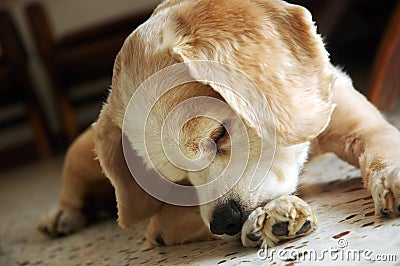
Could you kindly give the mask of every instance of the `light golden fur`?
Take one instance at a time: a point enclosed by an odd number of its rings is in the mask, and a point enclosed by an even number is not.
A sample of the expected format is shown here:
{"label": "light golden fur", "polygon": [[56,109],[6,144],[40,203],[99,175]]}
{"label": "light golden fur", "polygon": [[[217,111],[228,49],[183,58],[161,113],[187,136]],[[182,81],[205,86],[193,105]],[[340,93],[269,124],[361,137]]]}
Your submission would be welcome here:
{"label": "light golden fur", "polygon": [[[217,85],[197,82],[181,85],[171,91],[154,107],[150,127],[154,129],[149,137],[158,140],[163,119],[178,103],[196,96],[214,97],[224,101],[245,120],[252,152],[257,155],[261,140],[268,140],[270,132],[276,132],[277,147],[276,158],[266,181],[274,189],[261,188],[258,193],[252,194],[247,191],[249,180],[245,178],[220,200],[238,196],[248,213],[267,200],[295,192],[297,178],[306,159],[309,146],[315,155],[319,152],[333,152],[342,159],[361,168],[364,184],[372,192],[377,212],[393,216],[399,216],[400,194],[400,135],[362,95],[355,90],[349,77],[331,65],[322,41],[315,28],[310,14],[306,9],[277,0],[169,0],[160,5],[149,20],[128,37],[116,59],[112,83],[112,89],[97,122],[73,143],[68,153],[63,173],[63,188],[60,202],[61,218],[67,224],[71,220],[80,221],[71,226],[70,231],[76,231],[86,223],[80,211],[84,204],[84,196],[93,181],[110,180],[117,198],[119,224],[125,229],[146,218],[151,218],[147,236],[151,243],[160,245],[160,234],[164,244],[172,244],[209,239],[213,237],[208,230],[211,212],[217,203],[210,203],[200,207],[177,207],[165,204],[151,197],[140,188],[131,176],[124,159],[121,144],[121,133],[126,107],[135,91],[149,76],[166,67],[177,63],[198,60],[214,61],[226,64],[245,73],[258,87],[257,91],[242,87],[238,88],[238,93],[245,96],[260,113],[264,113],[263,99],[267,100],[275,119],[271,121],[268,115],[261,115],[262,130],[256,127],[256,120],[247,106],[228,90]],[[194,176],[165,161],[161,146],[156,143],[149,148],[150,157],[154,156],[155,166],[167,178],[174,182],[189,182],[195,185],[204,183],[228,163],[229,156],[219,156],[214,165]],[[210,136],[219,125],[210,118],[192,119],[182,129],[182,151],[188,158],[196,158],[199,152],[199,139]],[[49,230],[57,214],[46,221],[49,234],[57,234],[57,228]],[[243,82],[228,74],[226,78],[234,86]],[[204,69],[193,68],[189,70],[195,79]],[[229,142],[222,142],[223,148],[229,150]],[[134,127],[134,117],[130,123]],[[135,132],[134,128],[127,134]]]}

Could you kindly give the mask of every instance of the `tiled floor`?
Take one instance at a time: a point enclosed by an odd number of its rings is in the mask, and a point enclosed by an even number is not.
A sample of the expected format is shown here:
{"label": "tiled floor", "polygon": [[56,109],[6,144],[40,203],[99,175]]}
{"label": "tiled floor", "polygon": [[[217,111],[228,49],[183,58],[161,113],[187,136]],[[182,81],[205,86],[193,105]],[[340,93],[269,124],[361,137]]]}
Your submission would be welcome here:
{"label": "tiled floor", "polygon": [[[57,158],[46,161],[23,166],[19,169],[0,174],[0,265],[185,265],[189,264],[200,265],[265,265],[269,262],[274,265],[292,265],[296,264],[307,265],[317,263],[340,265],[364,265],[369,262],[379,266],[385,262],[371,260],[386,260],[385,265],[400,265],[400,219],[388,219],[376,218],[373,214],[373,202],[368,192],[362,188],[359,171],[339,161],[333,156],[328,154],[318,158],[310,164],[303,178],[300,191],[317,213],[319,220],[319,229],[310,235],[281,245],[272,250],[268,250],[269,258],[263,259],[266,251],[241,247],[238,242],[213,241],[170,247],[149,248],[143,240],[145,222],[130,230],[121,230],[114,220],[109,220],[90,227],[75,235],[55,240],[49,240],[36,231],[36,225],[41,216],[54,206],[60,187],[59,174],[63,158]],[[388,118],[400,127],[400,110]]]}

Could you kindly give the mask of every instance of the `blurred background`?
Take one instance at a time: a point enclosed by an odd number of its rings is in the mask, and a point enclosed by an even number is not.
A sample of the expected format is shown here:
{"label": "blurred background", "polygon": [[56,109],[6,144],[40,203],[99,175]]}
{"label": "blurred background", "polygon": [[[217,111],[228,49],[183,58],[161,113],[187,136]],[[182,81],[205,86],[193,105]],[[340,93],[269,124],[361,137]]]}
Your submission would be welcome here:
{"label": "blurred background", "polygon": [[[127,35],[148,18],[159,0],[15,0],[0,0],[0,173],[30,162],[62,155],[71,141],[86,127],[94,122],[105,99],[111,79],[114,59]],[[353,78],[356,88],[368,97],[383,111],[390,111],[395,107],[400,81],[400,2],[395,0],[378,1],[374,0],[294,0],[289,2],[300,4],[310,9],[318,26],[318,31],[323,35],[334,64],[341,65]]]}

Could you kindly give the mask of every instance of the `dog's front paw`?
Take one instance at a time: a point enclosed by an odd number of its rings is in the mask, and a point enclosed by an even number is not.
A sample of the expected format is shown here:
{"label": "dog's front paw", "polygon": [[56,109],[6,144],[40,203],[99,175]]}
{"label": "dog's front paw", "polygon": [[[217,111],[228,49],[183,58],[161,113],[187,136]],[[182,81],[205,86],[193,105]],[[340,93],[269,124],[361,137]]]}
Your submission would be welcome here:
{"label": "dog's front paw", "polygon": [[250,214],[243,227],[241,234],[241,238],[243,246],[258,246],[267,244],[269,246],[275,246],[281,241],[287,240],[308,234],[313,231],[316,227],[317,222],[316,218],[308,204],[296,196],[290,195],[285,195],[271,201],[263,207],[259,207]]}
{"label": "dog's front paw", "polygon": [[374,200],[375,206],[375,213],[382,216],[387,217],[393,217],[400,216],[400,166],[388,166],[382,170],[373,172],[370,177],[370,190],[372,194]]}
{"label": "dog's front paw", "polygon": [[71,234],[81,229],[86,226],[87,222],[87,218],[83,212],[77,209],[71,208],[61,208],[49,214],[49,216],[42,220],[38,226],[38,229],[46,235],[52,237],[59,237]]}

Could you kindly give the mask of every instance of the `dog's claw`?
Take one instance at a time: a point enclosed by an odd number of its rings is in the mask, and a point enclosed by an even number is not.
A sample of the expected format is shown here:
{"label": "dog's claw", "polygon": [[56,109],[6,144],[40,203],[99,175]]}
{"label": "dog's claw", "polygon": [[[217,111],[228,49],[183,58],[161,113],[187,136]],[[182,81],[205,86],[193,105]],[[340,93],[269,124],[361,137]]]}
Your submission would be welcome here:
{"label": "dog's claw", "polygon": [[155,239],[156,243],[160,246],[166,246],[165,242],[163,238],[159,233]]}
{"label": "dog's claw", "polygon": [[373,172],[370,175],[370,180],[369,187],[374,200],[375,206],[375,213],[380,216],[385,217],[393,217],[400,216],[400,166],[398,167],[388,167],[382,170]]}

